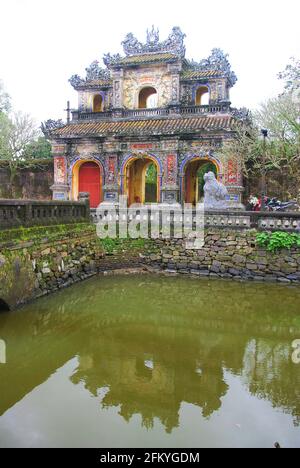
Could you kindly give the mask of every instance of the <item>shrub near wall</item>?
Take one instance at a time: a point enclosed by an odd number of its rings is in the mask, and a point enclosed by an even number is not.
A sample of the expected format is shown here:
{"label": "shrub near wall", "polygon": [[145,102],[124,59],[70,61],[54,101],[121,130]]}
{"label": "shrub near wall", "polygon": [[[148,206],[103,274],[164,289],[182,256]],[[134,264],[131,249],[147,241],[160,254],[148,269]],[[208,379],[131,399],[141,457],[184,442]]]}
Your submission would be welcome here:
{"label": "shrub near wall", "polygon": [[157,240],[156,244],[160,250],[159,254],[150,255],[145,260],[150,264],[162,268],[170,272],[176,272],[206,277],[243,279],[287,283],[300,283],[300,249],[296,246],[289,249],[282,249],[275,252],[268,251],[266,247],[258,246],[257,231],[239,231],[216,229],[208,229],[205,235],[205,246],[200,250],[187,250],[185,241],[181,239],[163,240]]}

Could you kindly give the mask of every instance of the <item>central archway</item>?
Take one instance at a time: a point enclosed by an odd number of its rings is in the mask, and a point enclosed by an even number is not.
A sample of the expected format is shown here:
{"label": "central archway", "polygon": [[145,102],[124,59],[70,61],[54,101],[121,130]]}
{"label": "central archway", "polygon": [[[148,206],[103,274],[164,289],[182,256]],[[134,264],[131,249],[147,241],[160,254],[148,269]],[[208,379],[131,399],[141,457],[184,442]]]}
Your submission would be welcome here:
{"label": "central archway", "polygon": [[128,160],[124,168],[123,174],[124,178],[124,193],[128,198],[128,204],[131,205],[135,203],[158,203],[160,198],[159,170],[159,166],[156,160],[150,156],[146,156],[144,157],[134,157]]}
{"label": "central archway", "polygon": [[184,199],[185,203],[189,203],[195,206],[197,203],[202,201],[204,194],[204,175],[208,172],[214,172],[218,179],[219,173],[219,169],[216,163],[208,159],[199,158],[195,158],[188,162],[185,167],[184,176]]}
{"label": "central archway", "polygon": [[138,101],[138,108],[141,109],[145,109],[156,108],[158,105],[158,101],[157,103],[158,98],[157,91],[154,87],[145,87],[140,91]]}

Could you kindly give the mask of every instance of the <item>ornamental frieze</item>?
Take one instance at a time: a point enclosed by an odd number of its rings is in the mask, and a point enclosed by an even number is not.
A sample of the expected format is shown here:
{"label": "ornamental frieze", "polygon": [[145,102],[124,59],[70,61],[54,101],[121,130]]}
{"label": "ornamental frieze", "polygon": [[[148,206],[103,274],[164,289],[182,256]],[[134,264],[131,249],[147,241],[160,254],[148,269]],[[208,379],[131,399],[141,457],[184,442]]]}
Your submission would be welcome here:
{"label": "ornamental frieze", "polygon": [[179,162],[180,165],[184,160],[194,158],[204,158],[202,159],[210,158],[214,158],[215,155],[213,150],[207,150],[203,149],[200,151],[191,151],[183,153],[180,153],[178,158]]}
{"label": "ornamental frieze", "polygon": [[167,151],[177,151],[178,149],[178,140],[171,140],[169,141],[167,140],[162,142],[162,150]]}
{"label": "ornamental frieze", "polygon": [[106,152],[118,152],[120,147],[120,143],[115,141],[105,141],[103,145],[103,151]]}
{"label": "ornamental frieze", "polygon": [[180,150],[185,151],[193,150],[193,152],[198,151],[196,150],[203,152],[207,151],[208,152],[213,149],[219,148],[222,146],[222,142],[220,140],[212,139],[213,140],[193,141],[189,142],[187,141],[183,141],[179,143],[179,146]]}
{"label": "ornamental frieze", "polygon": [[52,152],[53,156],[57,156],[62,155],[62,156],[66,154],[67,154],[67,149],[68,149],[67,145],[63,145],[59,144],[60,145],[53,144],[52,147]]}
{"label": "ornamental frieze", "polygon": [[79,156],[83,158],[88,158],[91,154],[96,153],[98,153],[99,149],[98,144],[85,143],[85,144],[74,145],[74,146],[72,149],[72,155],[77,156]]}

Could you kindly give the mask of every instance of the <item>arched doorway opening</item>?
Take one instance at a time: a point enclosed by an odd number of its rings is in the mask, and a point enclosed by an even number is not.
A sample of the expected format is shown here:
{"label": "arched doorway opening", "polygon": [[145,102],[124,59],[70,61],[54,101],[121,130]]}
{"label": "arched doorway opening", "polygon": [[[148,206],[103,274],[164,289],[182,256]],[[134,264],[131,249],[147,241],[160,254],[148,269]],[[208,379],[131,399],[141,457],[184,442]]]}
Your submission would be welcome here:
{"label": "arched doorway opening", "polygon": [[131,205],[135,203],[158,203],[160,195],[159,190],[159,170],[157,162],[152,157],[144,157],[140,158],[134,158],[129,160],[124,170],[124,175],[125,179],[124,184],[124,192],[128,198],[128,204]]}
{"label": "arched doorway opening", "polygon": [[154,108],[158,107],[158,97],[156,89],[152,87],[145,87],[140,91],[139,96],[138,108],[141,109],[145,109]]}
{"label": "arched doorway opening", "polygon": [[99,112],[103,112],[103,99],[101,95],[99,94],[98,94],[94,96],[93,101],[93,112],[97,113]]}
{"label": "arched doorway opening", "polygon": [[157,180],[158,176],[157,169],[156,165],[152,162],[147,166],[146,170],[145,179],[145,203],[156,203],[157,201],[158,190],[157,189]]}
{"label": "arched doorway opening", "polygon": [[195,101],[196,106],[207,105],[209,104],[209,90],[207,86],[201,86],[197,89],[196,93],[196,97]]}
{"label": "arched doorway opening", "polygon": [[0,313],[3,312],[5,312],[10,311],[10,307],[9,306],[4,300],[0,298]]}
{"label": "arched doorway opening", "polygon": [[72,199],[77,200],[80,192],[86,192],[90,194],[90,204],[91,208],[97,208],[102,199],[102,170],[100,166],[97,162],[93,161],[79,161],[73,166],[72,177]]}
{"label": "arched doorway opening", "polygon": [[191,161],[187,163],[184,176],[184,201],[191,204],[195,205],[203,200],[204,194],[204,175],[211,171],[215,173],[216,177],[218,177],[218,169],[217,164],[211,161],[198,158]]}

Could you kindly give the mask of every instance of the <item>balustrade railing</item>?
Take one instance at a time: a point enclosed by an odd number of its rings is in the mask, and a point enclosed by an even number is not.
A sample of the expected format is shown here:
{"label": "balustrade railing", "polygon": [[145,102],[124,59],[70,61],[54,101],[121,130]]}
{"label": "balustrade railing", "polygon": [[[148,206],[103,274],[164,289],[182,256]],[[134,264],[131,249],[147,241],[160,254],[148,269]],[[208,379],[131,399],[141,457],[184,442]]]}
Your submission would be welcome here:
{"label": "balustrade railing", "polygon": [[183,115],[187,115],[192,114],[190,115],[201,114],[199,115],[214,113],[219,113],[226,112],[230,111],[230,107],[227,105],[204,105],[200,106],[184,106],[180,108],[180,113]]}
{"label": "balustrade railing", "polygon": [[42,226],[77,223],[84,222],[89,222],[90,218],[90,213],[89,202],[48,201],[13,200],[0,200],[0,230],[19,227]]}
{"label": "balustrade railing", "polygon": [[167,116],[170,114],[170,110],[167,108],[154,108],[152,109],[143,109],[127,110],[123,111],[122,116],[124,118],[131,118],[150,117],[163,116]]}
{"label": "balustrade railing", "polygon": [[[244,230],[256,229],[260,231],[282,231],[300,233],[300,212],[294,212],[280,213],[260,212],[226,211],[206,211],[204,218],[204,226],[207,228],[221,228]],[[199,218],[194,211],[186,215],[180,206],[173,207],[170,205],[169,211],[164,204],[163,208],[159,209],[159,205],[155,205],[152,209],[146,207],[141,210],[137,209],[136,211],[130,210],[127,212],[126,210],[98,211],[95,209],[91,209],[91,218],[95,224],[102,220],[111,222],[113,221],[125,223],[133,220],[159,224],[162,226],[163,219],[172,225],[185,222],[196,227],[196,219],[199,223]]]}
{"label": "balustrade railing", "polygon": [[103,112],[88,112],[74,111],[72,112],[73,120],[104,120],[109,119],[113,116],[111,111]]}
{"label": "balustrade railing", "polygon": [[218,105],[188,106],[175,106],[174,108],[168,107],[163,108],[141,109],[135,109],[131,110],[125,109],[119,109],[115,111],[97,112],[85,112],[76,110],[72,112],[73,117],[73,121],[105,120],[110,120],[115,118],[120,119],[132,119],[162,117],[172,116],[173,114],[186,116],[201,115],[220,113],[225,113],[230,111],[230,107],[227,105],[223,105]]}

